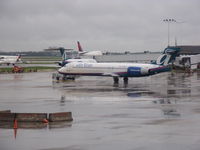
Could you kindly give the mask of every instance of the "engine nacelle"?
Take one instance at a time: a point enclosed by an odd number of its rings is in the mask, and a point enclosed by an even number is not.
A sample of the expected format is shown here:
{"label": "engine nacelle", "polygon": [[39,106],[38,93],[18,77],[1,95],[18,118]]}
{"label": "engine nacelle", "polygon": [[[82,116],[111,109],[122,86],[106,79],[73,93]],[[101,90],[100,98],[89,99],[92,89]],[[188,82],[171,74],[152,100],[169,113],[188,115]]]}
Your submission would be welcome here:
{"label": "engine nacelle", "polygon": [[141,74],[144,75],[149,75],[149,69],[147,68],[142,68],[141,70]]}
{"label": "engine nacelle", "polygon": [[127,74],[128,72],[128,76],[132,77],[136,77],[149,75],[149,69],[145,68],[137,67],[128,67]]}

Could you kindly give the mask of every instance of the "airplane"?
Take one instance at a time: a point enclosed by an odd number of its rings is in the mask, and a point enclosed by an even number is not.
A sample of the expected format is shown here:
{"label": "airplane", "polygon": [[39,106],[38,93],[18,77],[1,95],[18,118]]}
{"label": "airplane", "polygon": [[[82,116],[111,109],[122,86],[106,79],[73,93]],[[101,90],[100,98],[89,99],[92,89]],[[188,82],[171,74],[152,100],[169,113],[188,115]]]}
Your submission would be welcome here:
{"label": "airplane", "polygon": [[169,64],[173,63],[174,60],[180,50],[180,48],[173,48],[167,47],[164,51],[162,55],[158,58],[155,64],[150,64],[130,63],[92,63],[78,62],[74,62],[67,64],[59,69],[58,71],[59,73],[64,75],[68,75],[97,76],[106,76],[113,77],[114,81],[114,83],[118,83],[119,79],[120,76],[124,79],[124,83],[127,83],[129,77],[140,77],[149,76],[168,71],[172,70],[170,69]]}
{"label": "airplane", "polygon": [[83,50],[79,41],[77,41],[78,49],[79,55],[84,56],[99,56],[103,55],[101,51],[92,51],[88,52],[90,51],[85,51]]}
{"label": "airplane", "polygon": [[17,63],[21,62],[21,55],[15,56],[14,56],[0,55],[0,64],[5,64],[10,65],[11,64],[15,65]]}
{"label": "airplane", "polygon": [[81,59],[75,50],[74,52],[73,49],[66,49],[62,47],[58,47],[60,48],[49,48],[44,50],[59,50],[62,57],[62,61],[57,63],[59,64],[58,65],[62,67],[63,66],[66,64],[73,62],[83,62],[92,63],[96,63],[98,62],[94,59]]}

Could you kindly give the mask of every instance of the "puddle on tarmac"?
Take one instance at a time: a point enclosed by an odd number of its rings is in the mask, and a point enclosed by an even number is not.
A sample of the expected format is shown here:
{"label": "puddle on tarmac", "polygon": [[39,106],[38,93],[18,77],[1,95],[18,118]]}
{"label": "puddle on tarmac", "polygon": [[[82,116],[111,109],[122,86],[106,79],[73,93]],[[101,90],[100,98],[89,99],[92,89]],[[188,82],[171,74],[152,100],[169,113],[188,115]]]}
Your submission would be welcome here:
{"label": "puddle on tarmac", "polygon": [[[0,143],[1,149],[44,149],[48,150],[59,149],[93,149],[91,150],[109,149],[194,149],[200,146],[197,141],[199,141],[200,120],[199,114],[200,102],[200,73],[189,74],[179,73],[164,73],[149,77],[129,79],[129,83],[124,85],[121,79],[118,85],[113,85],[113,79],[101,77],[82,77],[78,78],[74,81],[60,82],[52,82],[51,73],[27,73],[25,74],[1,74],[0,77],[0,110],[5,110],[9,109],[14,112],[43,112],[47,113],[56,112],[71,111],[74,121],[71,123],[50,124],[46,126],[40,125],[36,125],[32,128],[30,124],[24,125],[18,129],[16,137],[14,139],[12,126],[8,125],[0,126]],[[33,129],[36,126],[40,129]]]}

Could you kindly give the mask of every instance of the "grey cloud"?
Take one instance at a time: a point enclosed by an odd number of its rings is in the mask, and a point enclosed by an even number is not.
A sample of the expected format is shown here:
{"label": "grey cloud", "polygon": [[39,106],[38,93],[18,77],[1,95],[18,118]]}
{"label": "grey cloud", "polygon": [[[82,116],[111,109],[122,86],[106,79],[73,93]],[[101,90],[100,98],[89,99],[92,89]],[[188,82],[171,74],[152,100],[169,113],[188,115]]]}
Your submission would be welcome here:
{"label": "grey cloud", "polygon": [[51,46],[62,46],[76,48],[76,41],[79,40],[83,43],[85,48],[90,50],[95,49],[117,51],[129,49],[128,50],[142,51],[147,50],[162,50],[167,44],[167,25],[162,20],[169,17],[186,22],[181,24],[171,24],[171,41],[176,36],[182,45],[185,43],[198,44],[199,26],[199,7],[200,1],[196,0],[168,0],[170,1],[162,0],[110,0],[108,1],[90,0],[12,0],[0,0],[0,50],[41,50],[44,48]]}

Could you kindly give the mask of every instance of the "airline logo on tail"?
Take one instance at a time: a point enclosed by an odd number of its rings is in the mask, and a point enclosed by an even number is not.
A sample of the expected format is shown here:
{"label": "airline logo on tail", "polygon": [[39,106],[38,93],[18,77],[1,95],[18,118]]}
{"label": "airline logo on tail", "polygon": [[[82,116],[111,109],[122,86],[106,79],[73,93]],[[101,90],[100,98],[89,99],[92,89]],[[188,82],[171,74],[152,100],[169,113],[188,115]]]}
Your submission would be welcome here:
{"label": "airline logo on tail", "polygon": [[21,62],[21,55],[17,56],[5,56],[1,55],[0,58],[0,64],[5,64],[10,65],[8,64],[13,64]]}
{"label": "airline logo on tail", "polygon": [[174,47],[167,47],[164,51],[162,55],[158,57],[157,61],[156,59],[156,64],[161,65],[168,65],[168,64],[173,62],[174,61],[176,56],[177,56],[179,51],[180,51],[180,48]]}
{"label": "airline logo on tail", "polygon": [[77,41],[78,47],[78,51],[83,52],[83,50],[81,46],[79,41]]}

